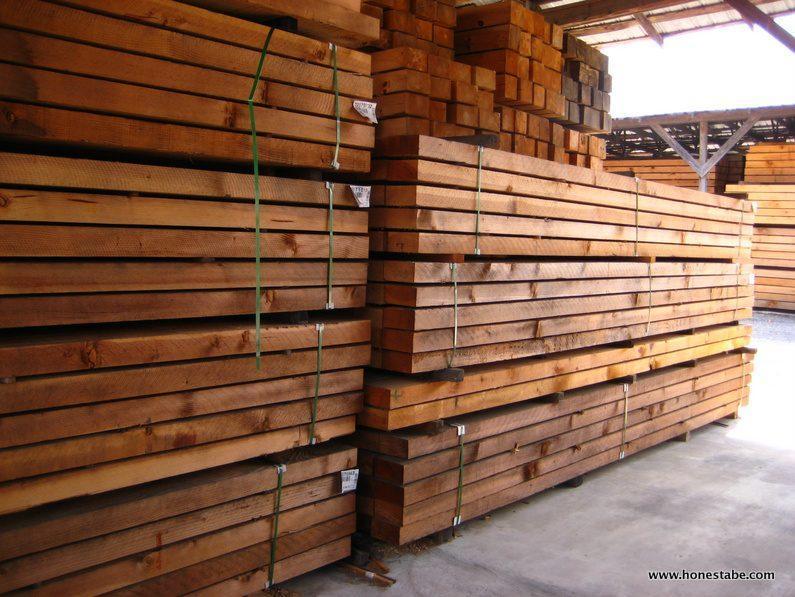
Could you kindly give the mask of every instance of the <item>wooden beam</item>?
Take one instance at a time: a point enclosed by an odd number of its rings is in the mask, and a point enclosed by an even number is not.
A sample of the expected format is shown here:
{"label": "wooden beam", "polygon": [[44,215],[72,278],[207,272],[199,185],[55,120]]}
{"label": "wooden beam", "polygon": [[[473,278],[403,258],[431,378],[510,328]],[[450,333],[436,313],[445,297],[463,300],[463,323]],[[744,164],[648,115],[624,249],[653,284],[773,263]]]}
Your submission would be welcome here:
{"label": "wooden beam", "polygon": [[726,0],[726,3],[740,13],[744,20],[752,24],[758,25],[791,51],[795,53],[795,37],[780,25],[769,15],[747,0]]}
{"label": "wooden beam", "polygon": [[755,117],[759,120],[766,120],[776,118],[782,118],[795,117],[795,105],[781,105],[755,108],[745,108],[726,110],[691,112],[675,113],[624,118],[613,120],[613,131],[643,127],[648,127],[653,124],[664,125],[687,124],[703,121],[715,123],[743,121],[751,117]]}
{"label": "wooden beam", "polygon": [[699,165],[690,153],[659,124],[650,124],[650,128],[668,144],[686,163],[688,163],[695,172],[699,172]]}
{"label": "wooden beam", "polygon": [[732,149],[750,130],[756,124],[757,120],[754,116],[745,121],[737,131],[728,139],[724,143],[702,166],[705,175],[716,165],[718,161],[724,157],[726,153]]}
{"label": "wooden beam", "polygon": [[633,14],[634,18],[641,27],[648,37],[655,41],[662,48],[664,41],[662,34],[657,30],[653,24],[645,14],[641,12]]}
{"label": "wooden beam", "polygon": [[681,0],[586,0],[584,1],[543,10],[543,15],[553,22],[562,25],[582,24],[600,21],[609,18],[632,15],[639,12],[643,12],[682,4]]}

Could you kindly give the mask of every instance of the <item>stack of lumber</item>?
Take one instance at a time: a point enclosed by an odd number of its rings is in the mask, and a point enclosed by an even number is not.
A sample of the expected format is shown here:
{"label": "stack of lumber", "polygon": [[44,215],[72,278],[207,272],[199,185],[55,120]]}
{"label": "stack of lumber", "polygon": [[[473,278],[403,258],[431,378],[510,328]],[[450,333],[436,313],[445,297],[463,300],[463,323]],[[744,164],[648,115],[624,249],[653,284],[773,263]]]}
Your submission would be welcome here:
{"label": "stack of lumber", "polygon": [[472,5],[459,8],[455,39],[456,58],[464,62],[491,69],[497,72],[497,89],[495,98],[498,104],[513,107],[543,116],[566,119],[566,101],[562,93],[563,47],[563,31],[561,27],[547,22],[539,12],[533,11],[512,0],[506,0],[484,6]]}
{"label": "stack of lumber", "polygon": [[430,54],[449,59],[454,58],[454,34],[456,23],[456,15],[455,0],[365,0],[362,10],[379,19],[381,26],[381,35],[377,44],[369,44],[374,47],[385,49],[401,47],[415,48]]}
{"label": "stack of lumber", "polygon": [[288,0],[180,0],[180,1],[214,11],[262,23],[270,23],[283,28],[294,29],[306,36],[352,48],[357,48],[371,44],[379,40],[380,30],[379,21],[362,9],[362,0],[314,0],[307,2]]}
{"label": "stack of lumber", "polygon": [[795,184],[795,143],[760,143],[750,147],[745,157],[745,171],[742,180],[746,183],[776,183]]}
{"label": "stack of lumber", "polygon": [[373,326],[373,364],[381,368],[410,374],[537,355],[730,322],[749,316],[753,304],[750,264],[669,261],[650,263],[626,261],[597,262],[584,261],[530,262],[473,261],[457,264],[454,272],[449,264],[412,261],[373,261],[367,298]]}
{"label": "stack of lumber", "polygon": [[[0,138],[19,142],[109,150],[161,158],[185,158],[206,163],[224,162],[251,165],[251,126],[247,102],[269,28],[171,0],[143,0],[131,4],[125,0],[75,0],[68,3],[12,0],[0,4],[0,45],[4,62],[0,67],[3,88],[0,94]],[[340,145],[338,160],[342,171],[367,172],[374,135],[373,126],[353,108],[353,101],[373,98],[368,55],[342,48],[332,52],[327,44],[280,30],[272,36],[260,83],[253,94],[260,160],[266,164],[331,170],[336,146],[335,90],[339,93]]]}
{"label": "stack of lumber", "polygon": [[[0,328],[252,314],[255,300],[253,177],[249,174],[15,153],[0,153],[0,306]],[[359,208],[347,185],[335,184],[333,238],[330,233],[329,191],[322,182],[262,176],[261,243],[263,256],[261,305],[263,313],[322,310],[328,300],[328,285],[331,281],[332,301],[338,309],[364,306],[367,250],[367,211]],[[329,271],[329,254],[335,259]]]}
{"label": "stack of lumber", "polygon": [[[637,158],[619,159],[611,157],[604,162],[604,169],[611,172],[633,176],[643,179],[696,190],[699,188],[699,177],[689,164],[680,158]],[[716,193],[717,169],[709,171],[707,192]]]}
{"label": "stack of lumber", "polygon": [[[0,591],[45,594],[99,595],[111,592],[140,595],[245,595],[255,593],[266,586],[273,563],[273,582],[280,582],[348,556],[351,535],[355,529],[355,497],[345,491],[344,477],[356,464],[356,449],[326,444],[312,449],[273,454],[268,460],[255,459],[71,501],[56,509],[48,505],[0,518]],[[280,489],[276,465],[285,465]],[[3,501],[3,512],[8,512],[8,503]],[[278,517],[278,535],[273,531]]]}
{"label": "stack of lumber", "polygon": [[482,255],[536,257],[631,257],[731,259],[749,257],[753,218],[750,205],[739,199],[723,197],[485,148],[480,156],[475,146],[422,136],[385,139],[379,147],[371,176],[376,185],[373,191],[370,238],[372,251],[432,255],[473,255],[478,247]]}
{"label": "stack of lumber", "polygon": [[570,34],[564,35],[563,54],[565,61],[562,82],[562,91],[565,98],[566,111],[564,121],[579,130],[609,133],[612,129],[612,120],[610,114],[610,93],[612,89],[612,79],[608,72],[608,57],[594,48]]}
{"label": "stack of lumber", "polygon": [[602,163],[606,156],[606,141],[596,136],[568,128],[557,122],[525,111],[503,106],[499,108],[501,120],[500,145],[501,150],[593,169],[602,169]]}
{"label": "stack of lumber", "polygon": [[754,229],[752,251],[755,275],[755,306],[759,308],[777,309],[795,311],[795,185],[777,184],[750,184],[728,185],[725,192],[745,197],[750,200],[757,206]]}
{"label": "stack of lumber", "polygon": [[[352,448],[324,448],[323,442],[352,434],[363,403],[364,366],[371,360],[370,321],[349,311],[365,305],[368,247],[367,188],[326,181],[335,172],[368,173],[376,130],[360,100],[373,99],[370,55],[334,45],[377,38],[378,23],[347,0],[284,4],[268,0],[229,2],[158,0],[15,0],[0,3],[3,84],[0,165],[0,564],[0,592],[29,588],[47,594],[248,594],[348,555],[354,524],[354,497],[341,494],[340,471],[356,466]],[[323,41],[253,22],[278,17]],[[373,24],[375,36],[340,16],[354,14]],[[281,476],[262,456],[288,466],[282,489]],[[219,8],[252,21],[212,11]]]}
{"label": "stack of lumber", "polygon": [[410,47],[397,47],[372,54],[373,79],[378,103],[378,126],[375,132],[379,139],[403,135],[431,135],[439,137],[450,137],[471,135],[477,132],[500,132],[500,117],[494,106],[495,73],[487,69],[466,64]]}
{"label": "stack of lumber", "polygon": [[[374,430],[360,430],[357,436],[363,477],[359,495],[359,527],[368,529],[374,537],[399,545],[450,527],[455,519],[472,519],[667,440],[684,436],[691,430],[735,413],[746,399],[753,365],[752,354],[741,351],[726,353],[716,351],[702,358],[658,368],[631,378],[589,386],[535,400],[466,416],[456,416],[439,425],[388,433]],[[473,374],[465,383],[478,380]]]}

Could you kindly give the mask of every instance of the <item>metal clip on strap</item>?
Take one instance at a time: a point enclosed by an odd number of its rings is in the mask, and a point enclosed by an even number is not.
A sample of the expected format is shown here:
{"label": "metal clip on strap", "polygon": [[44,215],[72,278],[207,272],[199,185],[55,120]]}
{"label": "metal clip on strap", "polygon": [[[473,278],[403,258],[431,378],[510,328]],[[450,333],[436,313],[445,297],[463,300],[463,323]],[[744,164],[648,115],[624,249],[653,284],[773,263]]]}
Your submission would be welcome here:
{"label": "metal clip on strap", "polygon": [[309,433],[309,442],[312,446],[317,443],[315,432],[318,410],[318,405],[322,367],[323,334],[325,325],[324,323],[316,323],[317,337],[317,347],[316,370],[314,393],[311,412],[311,419]]}
{"label": "metal clip on strap", "polygon": [[477,146],[478,162],[476,184],[476,211],[475,234],[475,242],[474,255],[480,255],[481,253],[479,242],[480,228],[481,206],[482,169],[482,163],[484,148],[483,146]]}
{"label": "metal clip on strap", "polygon": [[326,186],[329,196],[328,226],[329,230],[329,247],[327,273],[327,301],[325,307],[327,309],[334,309],[333,294],[334,262],[334,183],[330,182],[326,182]]}
{"label": "metal clip on strap", "polygon": [[455,515],[453,519],[453,526],[457,526],[462,522],[461,515],[463,489],[464,461],[464,439],[466,431],[465,425],[455,424],[450,424],[450,426],[456,429],[458,438],[459,454],[458,477],[457,497]]}
{"label": "metal clip on strap", "polygon": [[457,270],[457,263],[450,263],[451,276],[453,287],[454,310],[453,315],[454,322],[453,337],[453,346],[447,362],[448,368],[452,367],[456,355],[458,342],[458,293]]}
{"label": "metal clip on strap", "polygon": [[261,369],[261,254],[260,207],[259,155],[254,105],[254,99],[261,77],[269,45],[275,29],[270,28],[266,37],[259,60],[248,99],[248,111],[251,128],[252,151],[254,186],[255,234],[254,233],[255,249],[255,359],[257,370]]}
{"label": "metal clip on strap", "polygon": [[619,459],[623,459],[625,457],[626,437],[628,422],[628,415],[629,393],[630,383],[623,383],[624,403],[623,421],[620,452]]}
{"label": "metal clip on strap", "polygon": [[341,129],[340,108],[339,91],[337,57],[337,48],[336,44],[328,44],[331,50],[332,62],[332,82],[334,94],[334,107],[336,123],[336,139],[334,155],[330,166],[336,170],[340,170],[339,156],[341,140]]}
{"label": "metal clip on strap", "polygon": [[273,520],[272,527],[272,533],[270,547],[270,553],[268,573],[268,579],[266,589],[270,588],[273,584],[274,572],[276,557],[277,553],[278,529],[283,482],[283,476],[287,469],[287,464],[279,464],[275,466],[277,474],[277,481],[276,494],[274,500]]}

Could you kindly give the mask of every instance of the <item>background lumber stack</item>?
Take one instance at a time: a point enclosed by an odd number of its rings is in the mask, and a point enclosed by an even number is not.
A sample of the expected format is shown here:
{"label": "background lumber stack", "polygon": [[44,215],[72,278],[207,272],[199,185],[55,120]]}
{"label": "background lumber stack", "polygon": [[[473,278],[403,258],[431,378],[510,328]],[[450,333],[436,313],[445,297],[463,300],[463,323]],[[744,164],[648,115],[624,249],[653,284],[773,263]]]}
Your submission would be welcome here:
{"label": "background lumber stack", "polygon": [[368,529],[374,537],[399,545],[450,527],[455,516],[469,520],[627,456],[734,413],[747,397],[752,369],[752,355],[741,350],[649,371],[629,380],[586,386],[548,400],[534,400],[468,415],[449,418],[435,428],[408,429],[397,433],[362,429],[357,436],[364,478],[358,500],[359,527]]}
{"label": "background lumber stack", "polygon": [[[64,3],[16,0],[0,4],[3,85],[0,167],[0,479],[0,592],[33,587],[40,594],[103,594],[112,590],[140,594],[250,594],[267,586],[272,540],[278,581],[347,556],[354,527],[354,497],[342,494],[340,471],[356,467],[355,450],[322,443],[352,434],[362,405],[363,369],[370,359],[370,322],[349,310],[365,306],[368,246],[367,202],[347,184],[324,181],[337,172],[368,172],[375,127],[354,109],[353,101],[373,98],[369,55],[328,43],[370,37],[333,11],[314,17],[309,3],[287,7],[277,0],[223,3],[225,8],[255,19],[285,14],[322,41],[223,14],[175,0],[77,0]],[[327,4],[377,23],[344,0],[324,0]],[[281,503],[274,464],[287,464]],[[257,155],[253,150],[248,94],[257,125]],[[268,38],[260,83],[252,85]],[[261,176],[252,176],[252,155],[256,155]],[[274,536],[278,515],[284,537]]]}
{"label": "background lumber stack", "polygon": [[493,71],[458,62],[414,48],[399,47],[377,52],[372,55],[375,91],[377,97],[379,124],[375,133],[380,138],[412,134],[427,134],[440,137],[472,135],[477,132],[499,132],[501,118],[494,108],[495,75]]}
{"label": "background lumber stack", "polygon": [[610,93],[612,89],[612,79],[608,71],[608,57],[594,48],[570,34],[565,34],[563,40],[563,56],[565,60],[562,81],[562,89],[566,105],[565,121],[578,130],[609,133],[612,129],[612,120],[610,114]]}
{"label": "background lumber stack", "polygon": [[745,183],[761,183],[765,184],[774,183],[795,184],[795,144],[791,143],[759,143],[750,147],[745,158],[745,170],[742,179]]}
{"label": "background lumber stack", "polygon": [[[604,162],[604,168],[608,171],[672,185],[697,190],[699,186],[699,180],[698,176],[689,165],[680,158],[663,158],[641,157],[624,159],[611,157]],[[719,194],[724,194],[727,184],[735,184],[742,179],[744,157],[739,154],[728,154],[709,172],[707,192]]]}
{"label": "background lumber stack", "polygon": [[562,94],[563,40],[562,28],[547,22],[541,14],[530,10],[511,0],[483,6],[472,5],[459,8],[455,38],[456,56],[461,61],[495,70],[497,74],[497,92],[495,98],[499,105],[510,106],[543,116],[564,119],[566,114],[565,98]]}
{"label": "background lumber stack", "polygon": [[[424,481],[427,492],[408,499],[409,483],[377,477],[378,459],[408,459],[416,455],[391,452],[404,435],[430,438],[463,415],[488,418],[498,408],[551,408],[527,400],[549,401],[549,396],[696,360],[715,358],[748,345],[750,328],[733,324],[750,316],[752,304],[750,247],[754,216],[748,202],[494,150],[434,138],[413,136],[380,140],[374,158],[368,308],[373,325],[373,367],[365,378],[365,407],[357,440],[365,452],[366,494],[361,502],[360,521],[379,538],[401,544],[449,526],[455,514],[447,517],[450,495],[455,508],[456,492],[435,478]],[[701,425],[735,408],[743,393],[744,381],[729,396],[699,405],[704,393],[675,401],[668,407],[637,415],[651,419],[635,437],[643,447],[663,440],[641,439]],[[507,469],[488,469],[471,494],[473,505],[464,518],[475,516],[549,486],[522,475],[528,465],[506,454]],[[590,466],[555,460],[565,471],[584,471],[616,459],[619,447],[610,440],[598,439]],[[565,413],[550,410],[549,418],[563,417]],[[605,449],[610,455],[594,456]]]}
{"label": "background lumber stack", "polygon": [[756,209],[752,252],[755,274],[755,307],[795,311],[795,185],[781,184],[760,184],[747,183],[727,186],[727,193],[747,198],[756,205]]}
{"label": "background lumber stack", "polygon": [[381,26],[381,35],[378,43],[372,46],[382,49],[404,47],[415,48],[427,53],[452,60],[454,56],[454,33],[456,22],[455,0],[364,0],[363,11],[379,19]]}

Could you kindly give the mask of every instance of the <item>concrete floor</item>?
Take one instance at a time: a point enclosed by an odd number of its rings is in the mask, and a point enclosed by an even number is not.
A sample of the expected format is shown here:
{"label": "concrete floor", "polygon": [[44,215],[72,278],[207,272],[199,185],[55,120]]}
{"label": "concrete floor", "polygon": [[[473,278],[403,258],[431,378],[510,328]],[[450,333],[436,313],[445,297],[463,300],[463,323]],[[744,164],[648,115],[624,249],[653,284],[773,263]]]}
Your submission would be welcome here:
{"label": "concrete floor", "polygon": [[[404,553],[387,560],[398,583],[388,589],[375,588],[333,567],[321,570],[285,584],[283,588],[305,595],[356,596],[539,595],[628,596],[649,595],[795,595],[795,316],[761,311],[754,318],[754,344],[758,349],[750,406],[741,410],[741,418],[725,427],[712,425],[693,433],[689,443],[668,442],[588,475],[580,489],[553,489],[460,527],[460,536],[448,544],[431,547],[419,554]],[[775,581],[649,581],[648,570],[684,570],[770,570],[776,573]]]}

